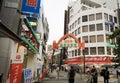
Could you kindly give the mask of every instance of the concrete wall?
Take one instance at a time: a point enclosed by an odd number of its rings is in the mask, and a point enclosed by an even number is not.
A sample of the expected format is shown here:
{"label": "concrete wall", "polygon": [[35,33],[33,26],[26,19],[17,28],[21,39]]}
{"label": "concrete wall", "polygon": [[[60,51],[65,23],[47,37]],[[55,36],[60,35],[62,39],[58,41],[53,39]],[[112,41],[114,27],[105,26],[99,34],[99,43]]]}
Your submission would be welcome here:
{"label": "concrete wall", "polygon": [[12,40],[8,38],[0,38],[0,73],[3,73],[3,76],[2,83],[6,83],[7,78],[8,78],[9,73],[10,61],[10,57],[13,55],[15,51],[13,50],[15,49],[14,46],[15,45],[13,40]]}

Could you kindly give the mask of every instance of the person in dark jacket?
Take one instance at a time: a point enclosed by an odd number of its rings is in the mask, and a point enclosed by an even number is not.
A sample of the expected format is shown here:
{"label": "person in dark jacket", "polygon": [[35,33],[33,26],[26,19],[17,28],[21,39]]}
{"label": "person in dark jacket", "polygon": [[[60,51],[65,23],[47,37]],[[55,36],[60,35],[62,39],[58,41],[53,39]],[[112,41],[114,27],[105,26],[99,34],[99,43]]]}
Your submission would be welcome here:
{"label": "person in dark jacket", "polygon": [[74,83],[75,73],[75,71],[73,67],[71,65],[71,68],[68,73],[69,83]]}
{"label": "person in dark jacket", "polygon": [[91,71],[92,78],[91,83],[98,83],[98,75],[97,70],[94,65]]}
{"label": "person in dark jacket", "polygon": [[104,77],[103,75],[104,79],[104,83],[109,83],[109,73],[108,68],[107,66],[104,72]]}

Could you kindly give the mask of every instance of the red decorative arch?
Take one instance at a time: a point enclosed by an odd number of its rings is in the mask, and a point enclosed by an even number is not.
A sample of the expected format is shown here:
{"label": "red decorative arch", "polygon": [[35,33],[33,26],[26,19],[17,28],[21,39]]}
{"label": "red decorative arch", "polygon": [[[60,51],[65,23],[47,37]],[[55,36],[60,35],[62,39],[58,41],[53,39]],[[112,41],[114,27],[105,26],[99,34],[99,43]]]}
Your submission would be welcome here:
{"label": "red decorative arch", "polygon": [[84,44],[85,46],[84,41],[82,43],[78,42],[80,41],[76,38],[77,37],[72,34],[67,34],[63,36],[59,39],[58,43],[55,42],[57,41],[53,41],[53,50],[57,49],[58,48],[61,41],[70,36],[71,37],[78,43],[78,47],[84,49]]}

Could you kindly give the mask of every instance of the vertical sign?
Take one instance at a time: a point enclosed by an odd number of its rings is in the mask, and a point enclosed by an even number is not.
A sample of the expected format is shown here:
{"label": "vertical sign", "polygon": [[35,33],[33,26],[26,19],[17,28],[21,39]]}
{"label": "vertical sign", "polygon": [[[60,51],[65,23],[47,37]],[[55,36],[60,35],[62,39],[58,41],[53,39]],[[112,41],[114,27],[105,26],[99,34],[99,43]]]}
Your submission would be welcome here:
{"label": "vertical sign", "polygon": [[12,61],[11,66],[10,69],[11,67],[10,72],[10,83],[21,83],[22,70],[23,66],[23,56],[25,56],[21,53],[19,53],[15,54],[13,57],[12,55]]}
{"label": "vertical sign", "polygon": [[22,70],[22,64],[11,64],[10,77],[10,83],[21,83]]}
{"label": "vertical sign", "polygon": [[29,68],[25,69],[24,70],[24,83],[32,83],[32,70]]}

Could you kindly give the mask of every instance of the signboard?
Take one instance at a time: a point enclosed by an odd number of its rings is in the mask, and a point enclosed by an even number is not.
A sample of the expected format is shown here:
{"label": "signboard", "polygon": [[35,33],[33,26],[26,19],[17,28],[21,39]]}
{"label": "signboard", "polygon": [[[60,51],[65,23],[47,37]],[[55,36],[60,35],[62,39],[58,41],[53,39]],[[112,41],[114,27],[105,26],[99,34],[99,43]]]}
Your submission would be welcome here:
{"label": "signboard", "polygon": [[[97,56],[93,57],[85,57],[85,63],[94,63],[92,64],[100,63],[101,64],[106,63],[110,63],[111,62],[110,57],[106,56]],[[72,58],[68,59],[67,58],[65,62],[68,64],[82,64],[83,62],[83,61],[82,57],[78,57],[76,58]]]}
{"label": "signboard", "polygon": [[25,69],[24,70],[24,83],[32,83],[32,70],[29,68]]}
{"label": "signboard", "polygon": [[78,45],[73,38],[67,38],[67,39],[60,41],[62,42],[58,45],[61,47],[78,47]]}
{"label": "signboard", "polygon": [[18,53],[17,54],[12,56],[12,63],[23,63],[23,61],[24,55],[21,53],[22,54]]}
{"label": "signboard", "polygon": [[23,66],[21,62],[20,64],[16,63],[18,64],[11,64],[10,75],[10,83],[21,83],[22,70]]}
{"label": "signboard", "polygon": [[12,56],[12,61],[10,69],[10,83],[21,83],[21,79],[23,66],[23,58],[24,54],[22,53],[18,53]]}
{"label": "signboard", "polygon": [[41,0],[22,0],[22,6],[21,10],[22,12],[26,12],[27,14],[27,12],[30,13],[39,13]]}

